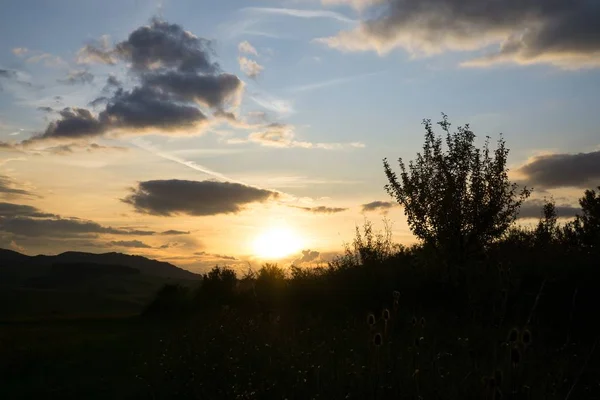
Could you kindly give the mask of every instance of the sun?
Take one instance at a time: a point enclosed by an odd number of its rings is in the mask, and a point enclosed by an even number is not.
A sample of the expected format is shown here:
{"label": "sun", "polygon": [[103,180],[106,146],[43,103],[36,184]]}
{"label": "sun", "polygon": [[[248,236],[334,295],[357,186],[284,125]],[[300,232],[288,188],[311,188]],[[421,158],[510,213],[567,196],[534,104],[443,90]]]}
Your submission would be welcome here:
{"label": "sun", "polygon": [[278,259],[298,252],[302,249],[303,243],[302,239],[292,230],[290,228],[279,226],[272,227],[262,233],[254,240],[253,247],[254,252],[258,257],[266,259]]}

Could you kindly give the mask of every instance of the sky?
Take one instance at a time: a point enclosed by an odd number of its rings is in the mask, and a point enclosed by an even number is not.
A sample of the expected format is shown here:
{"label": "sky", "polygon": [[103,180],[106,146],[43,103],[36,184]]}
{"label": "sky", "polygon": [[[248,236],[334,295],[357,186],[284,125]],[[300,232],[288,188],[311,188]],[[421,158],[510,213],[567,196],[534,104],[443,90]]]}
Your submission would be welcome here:
{"label": "sky", "polygon": [[197,272],[217,264],[241,268],[271,260],[308,265],[329,260],[353,238],[354,228],[368,219],[381,229],[384,217],[391,221],[394,240],[407,245],[414,242],[401,208],[386,194],[382,158],[411,160],[422,146],[424,117],[436,121],[446,112],[454,126],[469,123],[481,144],[487,135],[494,140],[502,133],[509,149],[510,178],[535,188],[531,199],[524,207],[520,217],[537,218],[543,198],[555,198],[560,217],[573,217],[584,190],[600,185],[600,24],[599,0],[262,0],[182,0],[56,1],[26,0],[4,3],[0,24],[0,246],[29,254],[55,254],[70,250],[96,252],[118,251],[160,259]]}

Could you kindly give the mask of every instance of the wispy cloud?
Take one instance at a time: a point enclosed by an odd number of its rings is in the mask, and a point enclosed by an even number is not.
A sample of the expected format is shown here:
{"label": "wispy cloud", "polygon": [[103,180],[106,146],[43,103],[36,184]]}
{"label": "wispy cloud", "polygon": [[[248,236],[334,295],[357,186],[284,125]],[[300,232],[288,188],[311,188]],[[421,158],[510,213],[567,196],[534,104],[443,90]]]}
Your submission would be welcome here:
{"label": "wispy cloud", "polygon": [[262,14],[286,16],[309,19],[316,18],[324,18],[331,19],[346,23],[353,24],[357,23],[357,21],[337,12],[325,10],[311,10],[305,9],[283,8],[261,7],[247,7],[241,10],[248,12]]}
{"label": "wispy cloud", "polygon": [[327,87],[332,86],[348,83],[361,79],[373,76],[379,75],[387,71],[378,71],[375,72],[340,78],[336,78],[324,81],[302,85],[294,86],[287,89],[292,92],[303,92],[315,90]]}
{"label": "wispy cloud", "polygon": [[274,96],[269,94],[263,93],[256,93],[247,97],[253,101],[260,106],[268,110],[276,113],[282,116],[288,116],[294,113],[293,103],[291,101]]}
{"label": "wispy cloud", "polygon": [[222,180],[242,184],[244,183],[212,170],[195,162],[186,160],[180,157],[165,152],[159,149],[146,140],[140,139],[135,139],[131,141],[132,144],[157,156],[180,164],[192,169]]}

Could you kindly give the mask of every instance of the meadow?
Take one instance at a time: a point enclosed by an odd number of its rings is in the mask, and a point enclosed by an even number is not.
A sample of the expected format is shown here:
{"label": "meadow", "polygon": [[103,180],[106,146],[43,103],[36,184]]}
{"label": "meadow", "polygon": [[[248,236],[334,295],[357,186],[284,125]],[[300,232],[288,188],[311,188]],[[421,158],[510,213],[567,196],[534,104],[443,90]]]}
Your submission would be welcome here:
{"label": "meadow", "polygon": [[593,259],[532,246],[515,253],[500,248],[494,259],[480,260],[469,268],[464,286],[446,285],[443,270],[430,262],[426,251],[391,246],[385,236],[365,227],[343,257],[324,267],[285,270],[271,264],[240,278],[225,268],[214,268],[195,289],[171,283],[163,288],[142,315],[135,317],[21,322],[0,325],[2,398],[217,398],[331,399],[336,398],[410,399],[505,398],[532,399],[599,398],[600,389],[597,337],[598,271]]}

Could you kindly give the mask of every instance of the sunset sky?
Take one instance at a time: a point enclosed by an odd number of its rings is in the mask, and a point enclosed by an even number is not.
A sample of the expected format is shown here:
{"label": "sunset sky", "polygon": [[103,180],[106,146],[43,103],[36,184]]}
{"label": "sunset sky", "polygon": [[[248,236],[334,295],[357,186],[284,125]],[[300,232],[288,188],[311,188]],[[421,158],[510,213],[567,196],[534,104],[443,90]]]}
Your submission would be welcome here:
{"label": "sunset sky", "polygon": [[600,185],[600,2],[585,0],[558,1],[540,0],[210,0],[120,1],[23,0],[3,3],[0,28],[0,246],[30,254],[54,254],[69,250],[141,254],[196,271],[217,264],[257,266],[266,259],[312,263],[328,259],[353,237],[354,227],[368,218],[379,226],[384,215],[392,221],[395,241],[407,244],[413,241],[402,212],[385,193],[382,158],[411,160],[423,144],[422,118],[437,120],[444,111],[455,126],[470,123],[481,143],[487,134],[495,140],[502,131],[510,149],[511,177],[536,188],[521,216],[538,217],[542,197],[554,196],[561,217],[573,216],[583,190]]}

